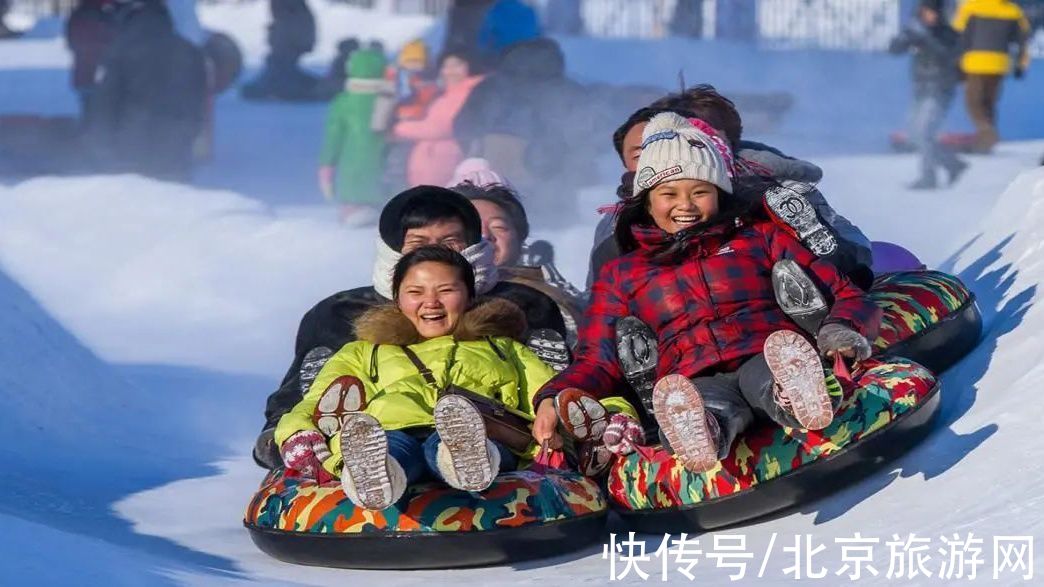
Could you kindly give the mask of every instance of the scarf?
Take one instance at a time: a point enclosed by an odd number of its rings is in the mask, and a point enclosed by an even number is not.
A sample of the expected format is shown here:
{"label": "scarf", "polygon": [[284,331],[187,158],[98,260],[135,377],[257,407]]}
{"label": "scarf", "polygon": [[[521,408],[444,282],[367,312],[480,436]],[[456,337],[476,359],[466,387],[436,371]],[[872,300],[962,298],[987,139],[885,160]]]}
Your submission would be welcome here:
{"label": "scarf", "polygon": [[[477,295],[483,295],[493,289],[499,281],[499,276],[497,268],[494,262],[495,250],[490,242],[483,239],[477,243],[468,247],[461,253],[473,267],[476,282],[475,287]],[[403,255],[386,244],[379,236],[376,245],[376,256],[372,276],[373,287],[378,294],[387,299],[393,299],[392,281],[395,266]]]}

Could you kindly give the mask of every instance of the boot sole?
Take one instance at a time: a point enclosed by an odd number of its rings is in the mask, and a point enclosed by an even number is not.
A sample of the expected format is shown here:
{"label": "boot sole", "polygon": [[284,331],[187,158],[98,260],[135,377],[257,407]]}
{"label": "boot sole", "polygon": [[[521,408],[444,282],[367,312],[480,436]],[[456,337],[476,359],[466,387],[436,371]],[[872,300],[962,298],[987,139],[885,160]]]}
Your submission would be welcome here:
{"label": "boot sole", "polygon": [[655,335],[645,323],[629,315],[621,319],[616,326],[616,343],[617,357],[625,378],[641,400],[647,410],[652,410],[651,399],[658,360],[658,349]]}
{"label": "boot sole", "polygon": [[571,362],[569,350],[565,341],[559,333],[549,329],[540,329],[531,333],[525,343],[528,348],[556,372],[560,372],[566,369]]}
{"label": "boot sole", "polygon": [[706,472],[716,467],[718,463],[716,441],[713,437],[706,420],[706,414],[703,400],[697,388],[688,378],[673,373],[661,379],[654,386],[653,401],[657,421],[675,456],[687,470],[697,473]]}
{"label": "boot sole", "polygon": [[487,438],[485,426],[480,412],[467,399],[457,396],[447,395],[436,404],[434,412],[435,427],[440,437],[441,443],[449,453],[452,467],[461,489],[468,491],[480,491],[489,487],[496,475],[487,448]]}
{"label": "boot sole", "polygon": [[608,425],[609,415],[603,406],[595,399],[576,390],[565,390],[554,398],[554,405],[560,421],[568,433],[577,440],[581,441],[600,440]]}
{"label": "boot sole", "polygon": [[327,347],[315,347],[308,352],[302,360],[301,366],[299,370],[299,383],[302,395],[307,393],[312,383],[328,360],[333,355],[333,351]]}
{"label": "boot sole", "polygon": [[391,506],[393,493],[391,475],[387,467],[388,450],[386,433],[375,418],[363,413],[355,413],[347,416],[341,431],[341,451],[344,468],[348,471],[362,507],[372,510],[383,510]]}
{"label": "boot sole", "polygon": [[316,407],[315,423],[321,432],[331,438],[342,426],[342,422],[347,414],[361,411],[365,408],[364,387],[362,383],[358,378],[351,376],[341,376],[334,380],[328,387],[321,397]]}
{"label": "boot sole", "polygon": [[824,256],[833,253],[837,247],[837,242],[834,237],[819,220],[814,209],[805,196],[788,187],[780,186],[769,189],[766,193],[765,201],[775,214],[795,230],[800,241],[807,244],[812,251],[818,256]]}
{"label": "boot sole", "polygon": [[781,395],[789,401],[791,411],[802,428],[809,430],[820,430],[829,426],[833,418],[833,409],[826,386],[822,364],[816,351],[805,338],[791,331],[776,331],[769,335],[764,344],[764,355],[775,382],[781,387]]}

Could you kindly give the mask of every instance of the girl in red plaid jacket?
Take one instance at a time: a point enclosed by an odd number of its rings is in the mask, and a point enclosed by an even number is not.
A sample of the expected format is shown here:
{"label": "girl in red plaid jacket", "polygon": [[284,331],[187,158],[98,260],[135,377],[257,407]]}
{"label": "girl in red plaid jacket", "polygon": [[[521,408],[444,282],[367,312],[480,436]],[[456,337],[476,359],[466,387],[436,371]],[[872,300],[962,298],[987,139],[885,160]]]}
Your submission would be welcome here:
{"label": "girl in red plaid jacket", "polygon": [[[660,439],[690,471],[707,471],[728,453],[734,438],[757,418],[768,418],[783,426],[819,430],[831,424],[835,404],[827,390],[820,354],[858,362],[867,358],[880,321],[880,310],[831,264],[814,256],[785,228],[772,222],[760,207],[752,208],[736,196],[729,171],[732,152],[709,128],[668,112],[653,117],[643,134],[643,147],[635,179],[634,196],[621,210],[615,234],[624,255],[604,267],[595,283],[573,364],[545,385],[535,399],[538,414],[532,430],[537,441],[557,444],[559,422],[565,431],[583,436],[601,432],[610,451],[626,453],[642,440],[641,426],[627,416],[590,413],[576,397],[621,395],[632,366],[618,362],[616,339],[622,324],[639,320],[650,327],[656,382],[645,401],[660,428]],[[828,294],[829,313],[818,329],[815,348],[777,304],[772,281],[773,270],[783,266]]]}

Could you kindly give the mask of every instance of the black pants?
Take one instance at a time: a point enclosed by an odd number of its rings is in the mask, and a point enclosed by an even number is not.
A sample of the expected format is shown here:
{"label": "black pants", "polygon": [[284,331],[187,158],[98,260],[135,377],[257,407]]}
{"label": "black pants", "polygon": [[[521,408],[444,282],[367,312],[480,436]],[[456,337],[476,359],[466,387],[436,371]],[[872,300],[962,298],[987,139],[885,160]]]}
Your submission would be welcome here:
{"label": "black pants", "polygon": [[794,416],[779,407],[774,400],[773,386],[774,380],[763,355],[759,354],[745,361],[736,371],[692,378],[693,382],[702,396],[706,410],[715,416],[721,428],[722,440],[718,454],[719,460],[727,456],[736,437],[745,430],[756,420],[771,420],[782,426],[801,428]]}

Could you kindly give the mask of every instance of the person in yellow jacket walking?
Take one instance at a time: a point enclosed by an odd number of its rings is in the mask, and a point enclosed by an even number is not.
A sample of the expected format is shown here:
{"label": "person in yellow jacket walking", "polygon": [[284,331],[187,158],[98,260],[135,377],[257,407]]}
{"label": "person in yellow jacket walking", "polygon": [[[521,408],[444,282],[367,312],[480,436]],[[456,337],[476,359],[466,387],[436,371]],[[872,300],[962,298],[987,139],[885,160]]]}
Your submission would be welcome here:
{"label": "person in yellow jacket walking", "polygon": [[[1018,80],[1024,75],[1029,65],[1028,41],[1030,32],[1029,23],[1021,8],[1012,0],[966,0],[960,5],[952,27],[962,35],[963,52],[961,60],[961,69],[966,78],[966,108],[976,127],[976,146],[980,152],[989,152],[999,139],[996,127],[996,105],[999,99],[1004,76],[1011,72]],[[1013,48],[1016,55],[1013,69],[1012,55]]]}
{"label": "person in yellow jacket walking", "polygon": [[[481,491],[489,486],[499,471],[516,469],[520,456],[532,456],[536,451],[527,429],[534,416],[532,397],[555,373],[518,340],[527,328],[524,315],[512,302],[496,299],[475,301],[475,278],[471,266],[461,254],[441,246],[425,246],[408,253],[396,264],[392,278],[394,304],[369,309],[354,325],[359,340],[346,344],[324,366],[301,401],[279,421],[274,434],[287,467],[308,476],[339,475],[345,493],[357,506],[373,510],[385,509],[400,499],[408,485],[430,475],[460,490]],[[600,403],[589,395],[575,394],[560,407],[567,420],[572,413],[591,417],[586,421],[562,422],[579,441],[600,440],[609,420],[608,410],[635,415],[634,409],[622,398],[607,398]],[[488,427],[476,405],[491,401],[523,422],[522,446],[513,445]]]}

